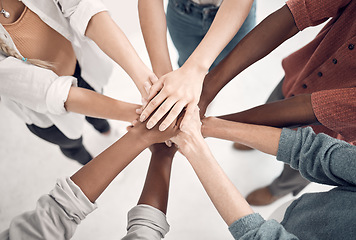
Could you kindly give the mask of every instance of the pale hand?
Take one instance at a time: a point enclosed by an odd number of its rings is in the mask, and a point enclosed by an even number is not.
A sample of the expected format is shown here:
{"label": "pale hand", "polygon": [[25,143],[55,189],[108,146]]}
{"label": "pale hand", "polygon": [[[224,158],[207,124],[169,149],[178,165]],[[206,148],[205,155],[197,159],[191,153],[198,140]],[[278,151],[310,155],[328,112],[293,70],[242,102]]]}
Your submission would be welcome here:
{"label": "pale hand", "polygon": [[163,76],[151,87],[147,105],[144,109],[140,117],[141,122],[145,121],[152,113],[156,109],[158,109],[147,123],[147,128],[150,129],[155,126],[160,119],[167,113],[169,113],[165,120],[160,124],[159,129],[160,131],[164,131],[179,115],[186,106],[186,112],[183,120],[181,126],[188,122],[192,115],[201,95],[202,85],[205,75],[206,74],[183,66],[182,67]]}

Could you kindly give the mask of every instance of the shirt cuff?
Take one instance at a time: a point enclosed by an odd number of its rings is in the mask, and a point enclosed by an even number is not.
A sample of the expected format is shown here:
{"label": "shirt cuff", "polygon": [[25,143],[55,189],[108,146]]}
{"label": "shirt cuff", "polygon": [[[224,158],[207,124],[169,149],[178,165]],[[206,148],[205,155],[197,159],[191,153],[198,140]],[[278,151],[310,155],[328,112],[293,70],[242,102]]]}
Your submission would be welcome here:
{"label": "shirt cuff", "polygon": [[70,23],[71,25],[79,35],[80,37],[85,38],[85,33],[89,22],[94,15],[100,12],[104,11],[108,11],[108,10],[103,3],[99,0],[81,0],[78,5],[76,9],[70,18]]}
{"label": "shirt cuff", "polygon": [[292,151],[292,146],[294,146],[296,142],[300,141],[297,138],[297,132],[303,130],[299,128],[299,129],[296,131],[291,129],[285,128],[284,127],[281,133],[279,142],[278,151],[276,156],[277,160],[281,161],[285,163],[290,164]]}
{"label": "shirt cuff", "polygon": [[63,77],[59,77],[53,82],[52,83],[48,89],[46,96],[46,103],[48,110],[51,114],[59,115],[62,114],[67,113],[66,109],[65,109],[64,105],[67,100],[71,86],[77,86],[77,79],[71,76],[61,76]]}
{"label": "shirt cuff", "polygon": [[301,31],[311,25],[312,25],[312,22],[309,16],[309,13],[307,9],[306,3],[305,1],[295,0],[290,0],[286,2],[286,3],[293,16],[295,22],[298,29]]}
{"label": "shirt cuff", "polygon": [[265,221],[260,214],[256,213],[255,213],[248,215],[241,218],[233,223],[229,226],[229,230],[232,235],[235,239],[239,239],[244,236],[244,235],[250,231],[260,227]]}
{"label": "shirt cuff", "polygon": [[131,227],[135,225],[139,225],[147,227],[155,231],[160,233],[163,239],[168,232],[170,227],[166,219],[166,215],[158,209],[148,205],[142,204],[140,204],[131,209],[128,213],[128,223],[127,230],[129,231]]}
{"label": "shirt cuff", "polygon": [[89,214],[97,208],[97,204],[90,201],[81,190],[69,177],[65,179],[59,179],[54,189],[50,192],[50,196],[60,205],[61,205],[64,210],[69,217],[78,224]]}

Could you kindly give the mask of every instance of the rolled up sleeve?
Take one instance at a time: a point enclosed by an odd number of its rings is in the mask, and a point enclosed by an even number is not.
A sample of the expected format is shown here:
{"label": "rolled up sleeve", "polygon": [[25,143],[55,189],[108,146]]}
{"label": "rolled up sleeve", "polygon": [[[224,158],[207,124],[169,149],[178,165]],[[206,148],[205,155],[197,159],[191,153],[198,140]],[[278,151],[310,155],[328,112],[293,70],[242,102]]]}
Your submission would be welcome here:
{"label": "rolled up sleeve", "polygon": [[292,14],[294,18],[296,25],[300,31],[308,27],[318,25],[332,17],[336,17],[341,9],[351,2],[351,0],[294,0],[290,0],[286,2],[286,3]]}
{"label": "rolled up sleeve", "polygon": [[165,237],[169,230],[169,225],[167,222],[165,214],[159,210],[151,206],[142,204],[136,206],[129,211],[128,215],[128,219],[127,234],[122,240],[132,240],[136,239],[159,240]]}
{"label": "rolled up sleeve", "polygon": [[78,224],[90,213],[98,207],[89,201],[79,187],[74,184],[69,178],[59,180],[54,188],[49,195],[44,195],[38,200],[36,209],[31,212],[25,213],[13,219],[8,230],[4,232],[8,235],[9,239],[25,240],[44,239],[54,239],[58,240],[63,239],[70,239],[73,235]]}
{"label": "rolled up sleeve", "polygon": [[71,26],[78,35],[83,38],[85,37],[85,33],[89,22],[94,15],[100,12],[104,11],[108,11],[104,4],[99,0],[56,0],[59,5],[61,6],[62,12],[66,18],[68,18]]}
{"label": "rolled up sleeve", "polygon": [[58,77],[53,71],[30,65],[12,57],[8,57],[0,62],[0,75],[5,77],[1,78],[0,91],[0,95],[37,112],[46,114],[47,113],[58,115],[66,113],[66,110],[64,104],[67,100],[70,88],[77,85],[77,79],[71,76],[66,76]]}
{"label": "rolled up sleeve", "polygon": [[269,220],[267,221],[262,218],[258,213],[254,213],[241,218],[229,226],[229,230],[235,239],[244,240],[244,239],[249,240],[255,239],[264,240],[276,239],[285,240],[297,240],[298,238],[294,235],[286,231],[284,227],[281,224],[274,220]]}
{"label": "rolled up sleeve", "polygon": [[311,99],[314,113],[318,120],[321,124],[343,136],[346,141],[352,142],[356,141],[356,98],[356,88],[345,88],[341,89],[337,89],[314,92]]}

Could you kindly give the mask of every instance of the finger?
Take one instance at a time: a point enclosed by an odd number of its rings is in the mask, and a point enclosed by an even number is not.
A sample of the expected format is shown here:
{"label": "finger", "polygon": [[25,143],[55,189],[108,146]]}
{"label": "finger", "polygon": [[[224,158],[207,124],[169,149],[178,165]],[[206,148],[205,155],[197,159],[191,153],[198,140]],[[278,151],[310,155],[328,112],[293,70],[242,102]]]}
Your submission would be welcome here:
{"label": "finger", "polygon": [[132,122],[132,126],[135,126],[138,122],[139,121],[135,120]]}
{"label": "finger", "polygon": [[153,83],[147,81],[145,82],[144,83],[144,88],[147,94],[148,95],[149,95],[152,84]]}
{"label": "finger", "polygon": [[142,109],[144,108],[140,107],[142,108],[136,109],[136,113],[140,115],[142,113]]}
{"label": "finger", "polygon": [[142,113],[140,116],[140,121],[142,122],[146,120],[148,116],[150,116],[153,111],[159,106],[161,105],[161,104],[166,98],[165,94],[164,94],[161,92],[147,104]]}
{"label": "finger", "polygon": [[163,87],[163,82],[161,81],[157,81],[157,82],[153,84],[150,88],[149,95],[147,98],[148,102],[149,101],[154,98],[157,94]]}
{"label": "finger", "polygon": [[168,140],[166,141],[165,142],[166,146],[168,147],[172,147],[172,141]]}
{"label": "finger", "polygon": [[[167,98],[154,114],[152,116],[149,120],[147,124],[147,128],[150,129],[156,125],[162,118],[167,113],[169,112],[176,102],[176,100],[171,98]],[[164,131],[166,127],[161,124],[159,129],[160,131]]]}
{"label": "finger", "polygon": [[165,119],[161,124],[159,128],[160,131],[163,131],[174,122],[182,111],[186,104],[182,101],[178,101],[171,110],[168,115]]}
{"label": "finger", "polygon": [[151,75],[149,78],[149,79],[151,83],[151,85],[152,85],[157,82],[158,82],[158,79],[156,75]]}
{"label": "finger", "polygon": [[189,124],[189,122],[192,118],[194,115],[196,105],[194,104],[189,104],[186,109],[186,112],[180,126],[180,128],[183,132],[184,131],[185,125]]}

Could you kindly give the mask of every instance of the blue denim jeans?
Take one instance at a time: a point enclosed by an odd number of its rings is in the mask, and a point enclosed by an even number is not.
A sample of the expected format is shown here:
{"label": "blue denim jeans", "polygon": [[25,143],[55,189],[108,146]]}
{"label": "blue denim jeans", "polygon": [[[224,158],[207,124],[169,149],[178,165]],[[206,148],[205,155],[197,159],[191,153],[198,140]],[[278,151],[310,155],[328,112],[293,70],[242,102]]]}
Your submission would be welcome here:
{"label": "blue denim jeans", "polygon": [[[188,0],[169,0],[167,8],[167,25],[170,35],[179,55],[178,65],[182,66],[204,37],[212,23],[218,10],[218,7],[213,5],[200,5]],[[256,0],[255,0],[248,16],[238,32],[216,59],[212,65],[210,70],[218,64],[237,44],[249,31],[253,29],[256,23]]]}

